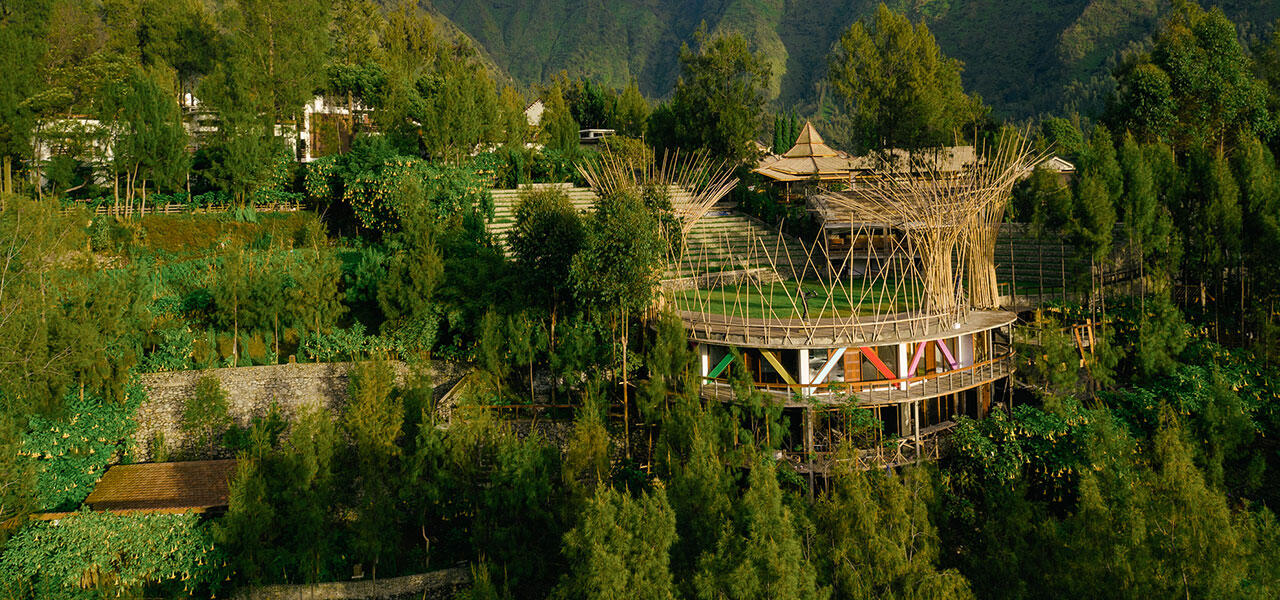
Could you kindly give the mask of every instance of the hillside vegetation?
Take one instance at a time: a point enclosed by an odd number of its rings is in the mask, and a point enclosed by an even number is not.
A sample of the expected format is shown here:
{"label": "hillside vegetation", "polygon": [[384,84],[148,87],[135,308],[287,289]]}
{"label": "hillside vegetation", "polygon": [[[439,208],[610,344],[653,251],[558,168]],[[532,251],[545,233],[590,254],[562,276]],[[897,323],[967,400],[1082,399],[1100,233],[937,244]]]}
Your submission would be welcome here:
{"label": "hillside vegetation", "polygon": [[[770,94],[781,105],[815,108],[827,97],[822,82],[828,54],[840,33],[856,20],[873,13],[878,0],[647,0],[639,2],[577,2],[565,0],[432,0],[432,7],[477,41],[517,81],[527,85],[544,81],[562,70],[621,88],[634,78],[649,97],[668,97],[678,74],[677,49],[703,21],[711,32],[740,32],[763,54],[774,71]],[[1172,4],[1163,0],[1082,0],[1007,2],[983,2],[975,0],[889,0],[889,7],[927,22],[947,55],[965,61],[964,87],[980,94],[999,116],[1022,117],[1053,111],[1098,108],[1113,85],[1108,72],[1125,51],[1143,47]],[[1219,6],[1238,24],[1247,40],[1265,34],[1280,15],[1280,4],[1236,0],[1204,3]]]}

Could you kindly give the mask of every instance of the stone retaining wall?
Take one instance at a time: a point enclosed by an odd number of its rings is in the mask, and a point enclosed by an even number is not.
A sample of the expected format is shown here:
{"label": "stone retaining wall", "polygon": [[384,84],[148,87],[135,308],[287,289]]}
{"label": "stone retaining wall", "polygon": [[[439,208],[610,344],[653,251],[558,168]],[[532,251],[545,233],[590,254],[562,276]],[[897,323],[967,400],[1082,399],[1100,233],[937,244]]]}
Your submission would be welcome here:
{"label": "stone retaining wall", "polygon": [[406,599],[445,600],[453,598],[471,582],[469,569],[460,567],[426,573],[386,579],[322,583],[306,585],[280,585],[266,586],[240,591],[233,597],[237,600],[363,600],[367,599],[394,600]]}
{"label": "stone retaining wall", "polygon": [[[354,363],[304,363],[147,374],[140,377],[148,396],[135,415],[138,427],[135,437],[134,461],[146,461],[151,459],[153,441],[162,435],[165,447],[172,451],[184,447],[185,441],[180,430],[184,401],[193,395],[197,381],[206,374],[216,377],[227,394],[229,414],[237,426],[247,426],[253,417],[266,415],[274,404],[285,419],[290,419],[305,407],[318,406],[337,412],[348,399],[349,371]],[[438,396],[454,384],[461,375],[461,371],[449,363],[433,363],[428,371]],[[402,382],[409,369],[404,363],[394,362],[398,382]]]}

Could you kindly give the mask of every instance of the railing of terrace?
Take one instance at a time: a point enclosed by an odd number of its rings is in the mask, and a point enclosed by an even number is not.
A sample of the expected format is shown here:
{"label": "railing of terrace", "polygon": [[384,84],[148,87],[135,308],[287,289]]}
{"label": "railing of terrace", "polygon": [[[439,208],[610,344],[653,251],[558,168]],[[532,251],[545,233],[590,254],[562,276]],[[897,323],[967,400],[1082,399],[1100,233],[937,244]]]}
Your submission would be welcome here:
{"label": "railing of terrace", "polygon": [[[904,378],[862,382],[810,384],[754,383],[755,387],[774,394],[789,397],[802,396],[811,399],[838,399],[842,396],[851,395],[856,396],[858,403],[868,405],[894,404],[935,397],[964,390],[1009,376],[1014,370],[1013,362],[1014,352],[1010,350],[1000,356],[972,365],[953,370]],[[732,394],[729,380],[722,378],[704,381],[704,389],[711,387],[710,393],[719,396],[724,390]]]}

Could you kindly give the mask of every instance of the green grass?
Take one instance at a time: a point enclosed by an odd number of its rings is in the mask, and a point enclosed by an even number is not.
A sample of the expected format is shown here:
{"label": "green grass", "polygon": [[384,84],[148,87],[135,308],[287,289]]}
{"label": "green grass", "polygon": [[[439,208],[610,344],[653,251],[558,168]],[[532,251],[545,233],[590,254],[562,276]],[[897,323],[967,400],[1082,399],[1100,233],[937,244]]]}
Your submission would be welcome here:
{"label": "green grass", "polygon": [[[761,318],[765,317],[788,318],[804,317],[801,301],[797,296],[797,284],[793,281],[772,284],[752,285],[729,285],[703,290],[687,290],[678,293],[675,299],[677,307],[683,310],[708,310],[715,314]],[[905,311],[915,307],[917,300],[909,289],[899,290],[897,299],[892,299],[893,282],[855,280],[848,293],[838,287],[831,298],[820,283],[807,280],[798,286],[808,295],[805,300],[810,318],[831,317],[866,316]]]}

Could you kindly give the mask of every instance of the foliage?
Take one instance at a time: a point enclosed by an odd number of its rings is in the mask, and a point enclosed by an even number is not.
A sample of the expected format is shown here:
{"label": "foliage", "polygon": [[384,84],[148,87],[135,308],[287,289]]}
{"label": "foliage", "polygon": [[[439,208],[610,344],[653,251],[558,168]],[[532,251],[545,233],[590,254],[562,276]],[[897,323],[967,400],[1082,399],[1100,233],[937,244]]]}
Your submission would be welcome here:
{"label": "foliage", "polygon": [[574,255],[570,270],[575,296],[583,304],[613,310],[634,311],[646,308],[654,295],[665,255],[665,243],[661,236],[656,215],[634,193],[623,192],[601,199],[587,222],[581,251]]}
{"label": "foliage", "polygon": [[569,282],[571,264],[584,242],[583,220],[563,192],[555,189],[541,189],[522,193],[514,211],[515,222],[507,238],[513,256],[524,277],[530,298],[545,298],[553,306],[570,291]]}
{"label": "foliage", "polygon": [[487,175],[474,165],[451,166],[434,164],[415,158],[404,156],[383,157],[385,149],[370,143],[368,156],[321,163],[311,168],[307,177],[307,190],[313,199],[324,200],[335,197],[351,208],[360,226],[381,235],[390,235],[400,230],[407,219],[428,218],[445,223],[454,223],[473,211],[483,216],[492,211],[492,201],[487,190]]}
{"label": "foliage", "polygon": [[0,560],[0,585],[8,596],[18,598],[87,599],[109,594],[140,594],[147,590],[166,590],[174,594],[195,594],[216,591],[221,585],[225,554],[214,542],[209,522],[194,514],[122,514],[82,511],[55,521],[33,522],[10,539]]}
{"label": "foliage", "polygon": [[388,337],[367,334],[363,325],[358,322],[347,328],[337,328],[327,333],[309,333],[304,335],[298,345],[306,359],[316,362],[342,362],[362,359],[373,356],[393,355],[405,358],[410,354],[404,350],[402,344],[394,337]]}
{"label": "foliage", "polygon": [[1153,50],[1120,75],[1120,92],[1112,102],[1111,117],[1118,125],[1132,129],[1141,139],[1166,139],[1182,149],[1219,145],[1233,142],[1237,134],[1267,136],[1275,126],[1267,109],[1267,87],[1254,76],[1252,62],[1240,43],[1235,24],[1217,7],[1206,11],[1193,1],[1178,2],[1163,28],[1156,36]]}
{"label": "foliage", "polygon": [[30,420],[20,453],[34,464],[37,478],[35,492],[37,506],[44,511],[70,511],[87,497],[109,464],[127,456],[126,451],[132,444],[131,437],[136,426],[133,420],[133,413],[143,400],[144,392],[140,385],[132,383],[126,391],[124,403],[115,402],[92,394],[82,398],[77,394],[69,394],[66,400],[67,419],[53,419],[34,415]]}
{"label": "foliage", "polygon": [[950,143],[959,131],[982,118],[986,112],[979,99],[965,95],[960,81],[961,63],[943,55],[927,26],[923,22],[913,26],[905,16],[894,13],[882,2],[872,20],[857,22],[842,35],[830,60],[830,81],[844,108],[853,118],[859,148],[865,150],[930,147]]}
{"label": "foliage", "polygon": [[266,421],[256,423],[250,434],[250,447],[238,456],[237,471],[230,485],[228,513],[213,525],[214,539],[228,553],[228,576],[233,574],[243,581],[258,582],[283,576],[290,581],[323,581],[334,576],[336,556],[331,552],[337,533],[335,517],[329,510],[333,497],[335,458],[339,441],[337,430],[330,416],[321,408],[299,414],[287,437],[281,440]]}
{"label": "foliage", "polygon": [[108,124],[109,140],[116,174],[124,174],[128,182],[127,190],[131,197],[135,185],[141,184],[144,194],[146,181],[151,180],[169,187],[176,185],[187,167],[185,153],[187,134],[182,125],[182,117],[177,104],[154,80],[138,69],[125,80],[105,86],[100,109],[103,113],[100,120]]}
{"label": "foliage", "polygon": [[353,441],[359,485],[353,548],[361,559],[374,565],[374,576],[381,557],[392,552],[393,548],[385,533],[394,523],[394,499],[390,482],[386,476],[400,450],[396,442],[401,433],[405,414],[403,401],[394,390],[395,373],[390,364],[383,362],[364,362],[355,366],[350,374],[350,400],[344,412],[344,429]]}
{"label": "foliage", "polygon": [[830,486],[812,509],[818,547],[814,554],[833,587],[834,596],[842,598],[972,598],[965,578],[954,570],[939,570],[940,539],[929,515],[933,489],[930,472],[924,469],[909,469],[901,474],[871,472],[842,468],[833,475]]}
{"label": "foliage", "polygon": [[552,150],[571,156],[575,155],[578,150],[580,125],[575,119],[570,107],[564,97],[564,91],[558,82],[545,92],[544,104],[545,108],[542,117],[541,125],[546,146]]}
{"label": "foliage", "polygon": [[180,428],[190,448],[207,457],[214,454],[219,440],[232,424],[228,409],[227,394],[221,387],[219,380],[214,375],[204,375],[197,380],[194,393],[184,401],[181,424]]}
{"label": "foliage", "polygon": [[774,468],[768,464],[758,464],[748,473],[749,484],[731,521],[722,528],[714,552],[701,556],[693,583],[698,598],[824,598],[831,592],[817,584],[815,568],[804,555],[796,524],[789,509],[784,505]]}
{"label": "foliage", "polygon": [[565,597],[580,598],[612,598],[624,596],[653,600],[674,598],[674,586],[668,566],[669,548],[675,539],[675,515],[667,501],[664,488],[658,487],[635,498],[626,492],[602,486],[584,508],[579,525],[565,534],[564,552],[572,568],[557,591]]}
{"label": "foliage", "polygon": [[745,38],[736,34],[710,34],[703,28],[695,33],[696,50],[684,44],[680,52],[681,73],[670,104],[659,108],[650,120],[650,133],[658,147],[708,150],[713,155],[735,164],[754,159],[755,149],[751,144],[762,128],[765,94],[770,76],[769,66],[760,55],[751,51]]}

